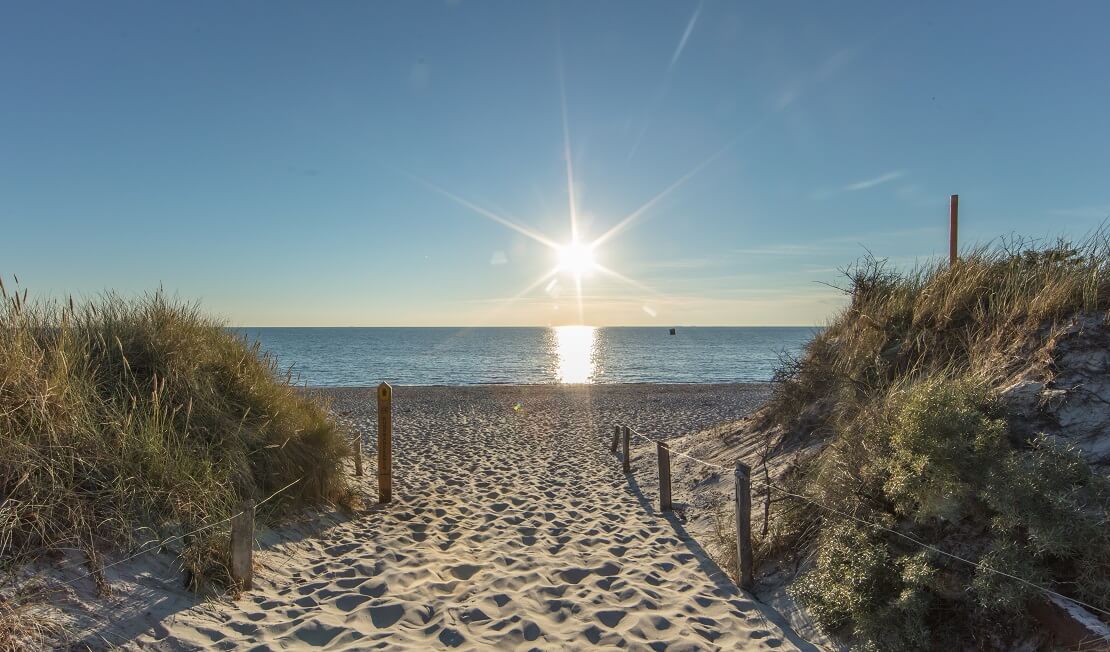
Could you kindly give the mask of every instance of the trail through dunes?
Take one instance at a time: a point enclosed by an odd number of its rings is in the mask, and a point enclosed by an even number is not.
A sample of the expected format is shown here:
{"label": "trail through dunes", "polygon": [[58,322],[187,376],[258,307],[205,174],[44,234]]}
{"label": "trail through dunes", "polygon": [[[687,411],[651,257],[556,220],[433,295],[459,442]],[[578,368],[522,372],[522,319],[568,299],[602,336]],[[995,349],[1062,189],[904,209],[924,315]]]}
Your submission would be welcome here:
{"label": "trail through dunes", "polygon": [[[643,495],[607,450],[612,421],[649,408],[660,422],[692,430],[724,417],[711,390],[587,389],[492,387],[400,389],[395,393],[394,502],[305,537],[276,534],[261,541],[254,589],[235,602],[197,603],[156,621],[128,646],[146,649],[450,648],[469,649],[575,649],[605,647],[640,649],[813,649],[777,623],[776,616],[737,588],[686,533],[677,517],[656,513],[653,495]],[[374,395],[372,390],[332,390],[335,410],[368,435],[366,495],[374,503]],[[734,386],[726,395],[743,411],[745,403]]]}

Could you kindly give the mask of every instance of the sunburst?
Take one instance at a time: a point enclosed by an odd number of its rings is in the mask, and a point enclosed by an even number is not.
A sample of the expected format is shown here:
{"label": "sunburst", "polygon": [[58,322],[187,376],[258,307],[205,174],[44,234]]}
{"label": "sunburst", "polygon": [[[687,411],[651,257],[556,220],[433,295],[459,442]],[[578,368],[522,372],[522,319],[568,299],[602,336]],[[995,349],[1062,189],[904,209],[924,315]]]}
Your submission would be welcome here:
{"label": "sunburst", "polygon": [[479,215],[498,223],[547,247],[555,252],[558,263],[506,301],[515,301],[532,292],[559,274],[568,274],[573,278],[579,323],[584,323],[584,310],[582,289],[583,279],[593,276],[595,271],[642,291],[659,296],[659,292],[646,285],[597,262],[596,253],[600,246],[624,231],[669,195],[682,186],[730,149],[740,139],[735,139],[709,156],[622,218],[600,236],[589,241],[580,241],[574,171],[563,69],[560,60],[559,71],[559,83],[563,141],[568,201],[568,213],[571,237],[569,242],[561,243],[555,239],[525,226],[517,221],[449,191],[425,179],[413,177],[430,189]]}

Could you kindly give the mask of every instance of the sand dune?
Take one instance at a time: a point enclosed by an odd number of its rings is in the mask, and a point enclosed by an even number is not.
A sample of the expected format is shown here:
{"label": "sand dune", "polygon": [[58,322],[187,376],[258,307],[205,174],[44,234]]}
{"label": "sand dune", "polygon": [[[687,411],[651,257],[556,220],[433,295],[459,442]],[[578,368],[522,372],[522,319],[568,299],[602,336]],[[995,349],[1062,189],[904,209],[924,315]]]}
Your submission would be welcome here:
{"label": "sand dune", "polygon": [[[675,516],[655,513],[654,495],[644,495],[607,450],[611,424],[619,419],[650,422],[657,428],[688,431],[743,414],[762,397],[763,388],[736,386],[674,387],[621,387],[591,388],[514,387],[397,389],[395,400],[395,500],[393,505],[334,523],[310,537],[299,527],[261,535],[255,589],[236,601],[193,603],[140,615],[112,637],[133,649],[461,648],[566,649],[617,647],[637,649],[807,649],[807,643],[779,625],[777,616],[742,592],[716,567]],[[335,410],[368,435],[368,455],[374,448],[375,414],[371,390],[334,390]],[[374,500],[373,463],[363,486],[371,504]]]}

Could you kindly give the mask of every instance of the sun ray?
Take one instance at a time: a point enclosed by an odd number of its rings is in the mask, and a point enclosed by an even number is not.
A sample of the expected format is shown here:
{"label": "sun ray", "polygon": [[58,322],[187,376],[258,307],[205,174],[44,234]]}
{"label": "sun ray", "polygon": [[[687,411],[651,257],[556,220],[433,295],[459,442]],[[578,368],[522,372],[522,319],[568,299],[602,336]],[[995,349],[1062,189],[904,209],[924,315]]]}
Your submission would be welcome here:
{"label": "sun ray", "polygon": [[467,208],[487,218],[522,234],[550,248],[558,250],[560,246],[556,242],[509,219],[459,196],[427,180],[413,176],[412,178],[437,193],[442,195]]}
{"label": "sun ray", "polygon": [[565,80],[561,43],[561,39],[558,48],[558,74],[560,94],[563,140],[563,150],[565,162],[572,242],[577,241],[578,235],[578,224],[576,206],[574,182],[573,165],[570,142]]}
{"label": "sun ray", "polygon": [[631,286],[661,298],[668,298],[664,294],[655,289],[607,267],[595,263],[594,268],[598,271],[617,279]]}
{"label": "sun ray", "polygon": [[584,304],[582,292],[582,278],[580,273],[575,275],[576,295],[577,300],[578,316],[578,324],[585,324],[584,315]]}
{"label": "sun ray", "polygon": [[652,122],[662,100],[669,90],[673,72],[686,46],[703,7],[703,1],[700,1],[688,22],[675,50],[665,71],[661,83],[649,103],[647,111],[643,112],[643,121],[631,148],[626,158],[627,161],[631,161],[635,155],[646,133]]}
{"label": "sun ray", "polygon": [[596,247],[627,228],[637,219],[672,192],[683,185],[724,154],[738,142],[739,138],[732,140],[679,178],[634,211],[628,215],[599,237],[592,241],[591,246]]}
{"label": "sun ray", "polygon": [[554,277],[559,272],[558,268],[553,268],[542,275],[512,297],[490,299],[489,302],[496,304],[486,312],[484,319],[487,324],[492,323],[497,317],[511,306],[548,280]]}
{"label": "sun ray", "polygon": [[508,304],[521,298],[553,277],[558,273],[559,269],[556,267],[548,271],[515,295],[505,300]]}

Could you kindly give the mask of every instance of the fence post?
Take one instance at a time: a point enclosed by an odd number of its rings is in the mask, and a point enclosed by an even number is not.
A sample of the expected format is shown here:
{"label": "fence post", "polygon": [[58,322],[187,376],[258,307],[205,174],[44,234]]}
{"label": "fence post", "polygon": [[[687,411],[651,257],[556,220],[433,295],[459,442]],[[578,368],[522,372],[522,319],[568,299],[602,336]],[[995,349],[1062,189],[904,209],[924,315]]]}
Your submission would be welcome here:
{"label": "fence post", "polygon": [[659,472],[659,484],[660,506],[660,511],[672,511],[671,486],[670,460],[669,447],[667,443],[660,441],[657,445]]}
{"label": "fence post", "polygon": [[355,475],[359,477],[363,476],[362,450],[361,433],[352,440],[352,445],[354,449],[355,463]]}
{"label": "fence post", "polygon": [[255,510],[255,504],[253,499],[248,499],[241,506],[240,513],[233,517],[231,521],[231,566],[230,570],[233,582],[237,584],[242,591],[253,589],[253,537]]}
{"label": "fence post", "polygon": [[957,261],[958,257],[958,194],[952,194],[950,198],[950,265],[954,265]]}
{"label": "fence post", "polygon": [[631,472],[630,461],[630,431],[629,427],[625,426],[623,428],[623,470],[626,474]]}
{"label": "fence post", "polygon": [[619,425],[614,427],[613,439],[611,446],[611,453],[616,453],[618,447],[620,436],[621,431],[621,427]]}
{"label": "fence post", "polygon": [[392,496],[392,475],[391,471],[392,461],[392,387],[387,383],[383,382],[378,387],[378,483],[379,503],[390,503]]}
{"label": "fence post", "polygon": [[754,584],[751,533],[750,467],[738,461],[735,470],[735,517],[737,544],[737,570],[741,588],[751,590]]}

